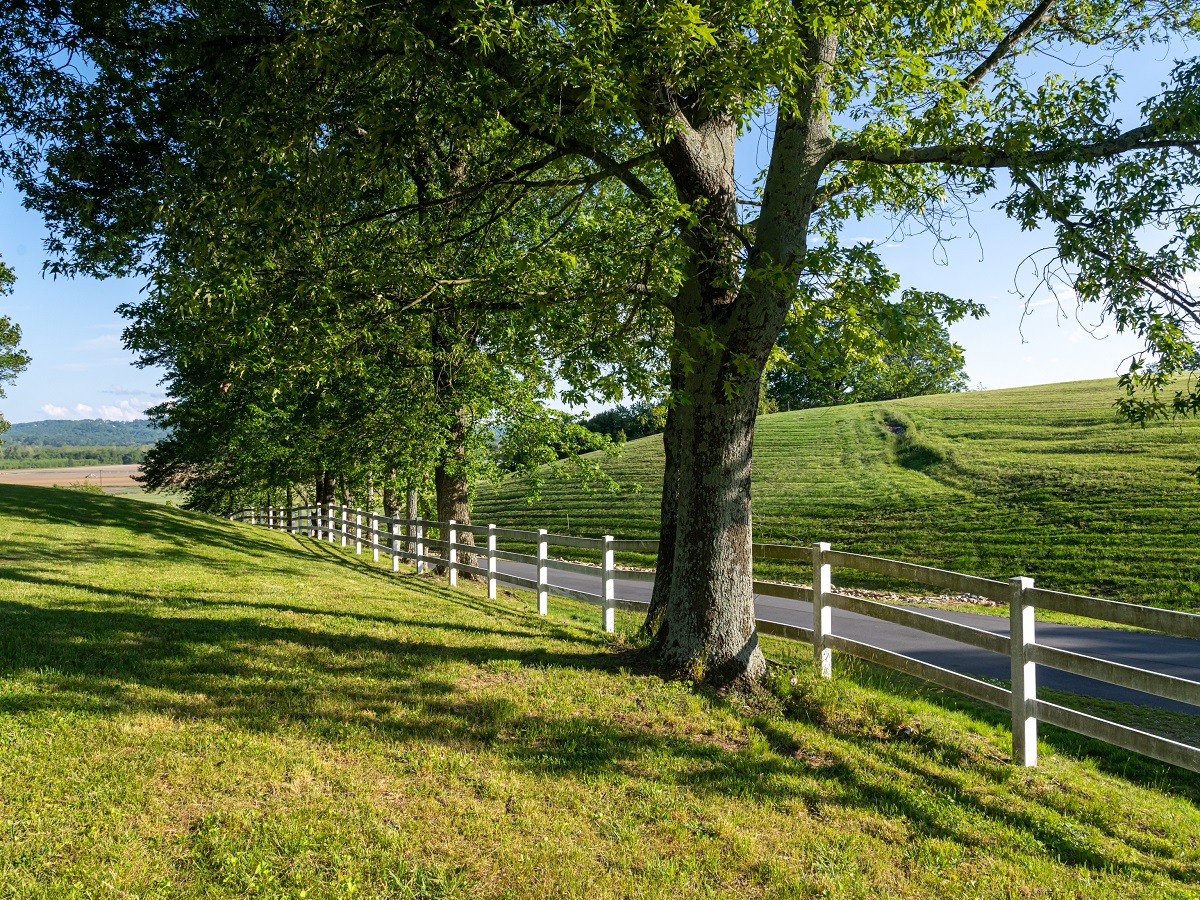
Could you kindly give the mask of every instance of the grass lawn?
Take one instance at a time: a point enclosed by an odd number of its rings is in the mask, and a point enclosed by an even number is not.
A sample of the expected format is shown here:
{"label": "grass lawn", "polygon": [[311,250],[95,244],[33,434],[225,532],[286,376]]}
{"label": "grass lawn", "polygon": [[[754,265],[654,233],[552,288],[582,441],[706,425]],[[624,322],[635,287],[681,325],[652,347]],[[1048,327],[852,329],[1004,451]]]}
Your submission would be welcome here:
{"label": "grass lawn", "polygon": [[1005,717],[861,667],[819,684],[805,667],[776,669],[773,694],[724,698],[658,675],[627,638],[602,636],[594,608],[551,599],[551,616],[539,620],[523,593],[488,602],[476,587],[453,591],[432,577],[394,576],[325,545],[124,499],[42,488],[0,486],[0,898],[87,898],[792,897],[1194,897],[1200,886],[1200,778],[1048,729],[1039,770],[1009,766]]}
{"label": "grass lawn", "polygon": [[[1113,380],[1104,380],[922,398],[777,414],[760,419],[755,439],[754,502],[756,541],[807,545],[824,539],[839,549],[887,556],[989,577],[1029,574],[1043,587],[1200,612],[1200,486],[1190,472],[1200,466],[1200,422],[1137,428],[1118,422],[1111,404],[1119,393]],[[472,509],[475,521],[588,535],[656,537],[662,460],[661,436],[628,443],[623,455],[605,466],[628,490],[620,495],[586,494],[572,483],[548,483],[539,502],[527,505],[520,482],[481,489]],[[764,576],[808,583],[811,573],[767,562],[758,566]],[[835,569],[835,584],[891,587],[869,576]]]}

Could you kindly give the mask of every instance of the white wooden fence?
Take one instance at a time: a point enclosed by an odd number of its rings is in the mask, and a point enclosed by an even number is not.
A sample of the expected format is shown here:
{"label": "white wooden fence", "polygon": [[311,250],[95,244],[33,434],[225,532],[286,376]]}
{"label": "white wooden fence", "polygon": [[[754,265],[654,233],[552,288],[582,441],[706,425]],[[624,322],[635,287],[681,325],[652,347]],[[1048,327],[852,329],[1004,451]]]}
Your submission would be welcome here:
{"label": "white wooden fence", "polygon": [[[1200,773],[1200,747],[1182,743],[1037,698],[1037,665],[1200,707],[1200,683],[1049,646],[1036,640],[1035,610],[1039,608],[1190,638],[1200,638],[1200,616],[1042,589],[1026,576],[1000,581],[882,558],[833,550],[826,542],[809,547],[754,543],[754,558],[796,561],[812,567],[812,587],[755,580],[754,594],[812,604],[813,628],[757,618],[758,632],[812,644],[821,676],[832,677],[833,650],[923,679],[1012,713],[1013,761],[1027,767],[1037,765],[1037,726],[1042,721]],[[646,609],[646,601],[617,598],[617,582],[654,582],[654,571],[615,568],[616,552],[657,553],[657,540],[619,540],[610,535],[594,538],[432,520],[391,518],[342,506],[248,509],[233,515],[233,519],[353,547],[358,554],[367,546],[377,562],[381,552],[390,555],[394,572],[403,558],[415,562],[418,573],[432,565],[445,568],[452,586],[463,571],[486,578],[488,597],[495,599],[498,581],[536,592],[539,614],[545,615],[550,594],[601,606],[603,630],[613,632],[615,609]],[[831,573],[836,566],[984,596],[1009,607],[1010,635],[1004,636],[903,607],[841,594],[833,590]],[[833,608],[890,622],[1010,657],[1011,689],[833,633]],[[597,578],[597,593],[550,584],[550,568]],[[550,545],[600,551],[600,566],[548,557]],[[536,565],[536,580],[497,571],[499,560]],[[536,545],[536,555],[499,549],[498,541]],[[479,555],[487,566],[469,565],[458,560],[460,550]],[[485,545],[468,546],[458,538],[464,533],[486,538]],[[430,528],[439,530],[438,540],[427,536]]]}

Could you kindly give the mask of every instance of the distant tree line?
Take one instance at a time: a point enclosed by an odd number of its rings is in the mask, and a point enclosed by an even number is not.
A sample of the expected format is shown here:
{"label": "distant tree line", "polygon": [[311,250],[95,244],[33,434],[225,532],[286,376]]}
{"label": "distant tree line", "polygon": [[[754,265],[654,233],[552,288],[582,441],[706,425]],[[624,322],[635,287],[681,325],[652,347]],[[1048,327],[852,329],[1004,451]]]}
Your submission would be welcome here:
{"label": "distant tree line", "polygon": [[99,419],[82,419],[78,420],[46,420],[13,424],[3,438],[4,445],[89,448],[109,446],[120,447],[149,447],[165,436],[165,432],[154,425],[147,419],[128,421],[114,421]]}
{"label": "distant tree line", "polygon": [[60,445],[48,446],[10,443],[6,440],[0,447],[0,468],[11,469],[28,467],[33,468],[104,465],[127,465],[142,463],[151,445],[104,445],[82,446]]}

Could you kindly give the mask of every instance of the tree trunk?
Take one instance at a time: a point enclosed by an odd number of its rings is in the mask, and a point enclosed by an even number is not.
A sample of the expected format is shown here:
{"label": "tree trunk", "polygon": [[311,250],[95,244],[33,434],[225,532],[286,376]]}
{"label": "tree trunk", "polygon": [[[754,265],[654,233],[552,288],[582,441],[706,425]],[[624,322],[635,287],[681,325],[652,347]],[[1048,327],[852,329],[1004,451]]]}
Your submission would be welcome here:
{"label": "tree trunk", "polygon": [[664,109],[677,127],[659,149],[680,198],[699,213],[683,236],[689,257],[684,285],[673,306],[675,329],[672,366],[689,362],[683,378],[685,401],[673,407],[663,444],[670,449],[677,501],[670,510],[671,483],[664,483],[664,536],[674,535],[667,599],[656,638],[662,655],[669,664],[696,677],[723,684],[758,680],[767,668],[756,634],[752,585],[751,470],[754,430],[763,369],[790,307],[806,253],[809,223],[831,147],[825,83],[836,45],[835,37],[814,37],[808,48],[811,78],[798,82],[792,112],[780,113],[752,247],[743,260],[733,168],[737,126],[733,120],[698,109],[692,123],[669,103]]}
{"label": "tree trunk", "polygon": [[[409,489],[406,493],[406,512],[405,516],[407,520],[411,521],[416,519],[419,513],[418,502],[419,498],[418,493],[415,489]],[[416,538],[416,527],[412,525],[408,525],[408,538]]]}
{"label": "tree trunk", "polygon": [[[469,495],[469,481],[460,467],[443,464],[435,469],[435,486],[437,502],[437,517],[439,521],[446,522],[453,520],[461,524],[470,524]],[[457,553],[458,561],[466,565],[476,566],[479,558],[473,552],[458,548]],[[474,536],[469,532],[458,532],[455,543],[474,546]],[[438,574],[444,574],[445,567],[437,567]],[[461,577],[475,577],[469,573],[462,573]],[[442,539],[446,539],[447,535],[443,532]]]}
{"label": "tree trunk", "polygon": [[759,679],[767,668],[756,635],[752,586],[751,461],[758,392],[756,378],[746,379],[738,396],[726,398],[724,367],[712,363],[687,378],[688,402],[675,408],[667,427],[676,432],[664,441],[672,444],[677,483],[669,597],[656,640],[659,651],[669,664],[698,678],[720,684]]}
{"label": "tree trunk", "polygon": [[323,470],[317,481],[317,500],[318,504],[323,506],[333,502],[335,493],[335,474],[328,470]]}

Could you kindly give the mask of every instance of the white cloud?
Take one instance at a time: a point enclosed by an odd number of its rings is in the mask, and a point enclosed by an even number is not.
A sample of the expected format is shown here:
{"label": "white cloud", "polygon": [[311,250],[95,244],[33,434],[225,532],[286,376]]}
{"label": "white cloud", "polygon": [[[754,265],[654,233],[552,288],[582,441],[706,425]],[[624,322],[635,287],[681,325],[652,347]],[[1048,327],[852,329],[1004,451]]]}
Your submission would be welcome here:
{"label": "white cloud", "polygon": [[127,400],[121,400],[114,404],[101,404],[95,406],[83,403],[76,403],[70,408],[47,403],[41,407],[43,413],[52,418],[80,419],[91,418],[98,418],[115,421],[129,421],[144,418],[146,408],[159,400],[147,401],[139,397]]}

